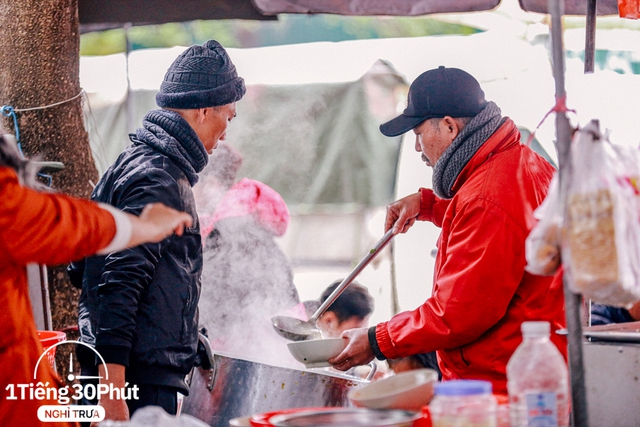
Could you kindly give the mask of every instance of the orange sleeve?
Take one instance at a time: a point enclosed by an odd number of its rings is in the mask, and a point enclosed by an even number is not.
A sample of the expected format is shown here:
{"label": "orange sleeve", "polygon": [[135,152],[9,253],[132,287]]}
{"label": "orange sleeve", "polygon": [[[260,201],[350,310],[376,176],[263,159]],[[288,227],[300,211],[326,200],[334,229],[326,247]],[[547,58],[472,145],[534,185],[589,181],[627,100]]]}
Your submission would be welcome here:
{"label": "orange sleeve", "polygon": [[59,264],[79,259],[95,253],[109,244],[115,235],[116,231],[115,221],[110,213],[93,202],[60,194],[40,192],[21,186],[14,171],[6,167],[0,167],[0,248],[0,252],[17,264],[22,265],[32,262],[43,264]]}

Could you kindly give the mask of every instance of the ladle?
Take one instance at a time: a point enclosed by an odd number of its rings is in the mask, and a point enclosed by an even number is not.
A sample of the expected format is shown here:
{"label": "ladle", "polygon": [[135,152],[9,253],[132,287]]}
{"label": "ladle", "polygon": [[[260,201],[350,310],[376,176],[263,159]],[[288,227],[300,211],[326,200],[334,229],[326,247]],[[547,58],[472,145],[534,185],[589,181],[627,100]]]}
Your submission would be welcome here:
{"label": "ladle", "polygon": [[330,295],[307,321],[287,316],[276,316],[271,319],[274,329],[282,336],[287,339],[294,341],[298,341],[321,338],[322,336],[320,331],[316,325],[317,320],[351,283],[355,278],[386,245],[393,237],[393,232],[391,228],[377,243]]}

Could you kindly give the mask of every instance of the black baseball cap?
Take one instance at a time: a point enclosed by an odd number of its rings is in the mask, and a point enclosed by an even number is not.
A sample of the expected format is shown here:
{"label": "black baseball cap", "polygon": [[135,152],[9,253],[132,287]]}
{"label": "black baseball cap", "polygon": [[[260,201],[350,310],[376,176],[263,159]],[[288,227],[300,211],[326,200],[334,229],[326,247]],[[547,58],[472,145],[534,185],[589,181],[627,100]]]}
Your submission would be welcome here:
{"label": "black baseball cap", "polygon": [[427,119],[439,117],[450,116],[454,118],[475,116],[483,109],[486,104],[485,96],[477,80],[467,72],[456,68],[441,67],[427,71],[416,78],[410,87],[408,95],[408,106],[401,115],[381,125],[379,130],[385,135],[391,137],[400,135],[414,128]]}

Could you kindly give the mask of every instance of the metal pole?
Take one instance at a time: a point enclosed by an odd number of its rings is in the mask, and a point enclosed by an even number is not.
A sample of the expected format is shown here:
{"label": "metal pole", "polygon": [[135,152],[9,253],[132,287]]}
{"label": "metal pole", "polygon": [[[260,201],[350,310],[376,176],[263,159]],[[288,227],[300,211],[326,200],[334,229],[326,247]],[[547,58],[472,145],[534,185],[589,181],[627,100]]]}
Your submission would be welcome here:
{"label": "metal pole", "polygon": [[391,315],[394,316],[400,312],[400,309],[397,284],[397,275],[395,259],[395,242],[390,242],[389,246],[390,252],[390,272],[391,294]]}
{"label": "metal pole", "polygon": [[593,73],[594,71],[595,41],[596,21],[596,13],[597,0],[587,0],[586,22],[585,45],[584,74]]}
{"label": "metal pole", "polygon": [[[569,289],[567,274],[563,278],[568,338],[569,369],[571,388],[571,402],[573,422],[573,427],[588,427],[588,420],[583,359],[581,315],[580,311],[581,303],[581,295],[575,294]],[[564,11],[564,0],[549,0],[548,4],[551,17],[551,31],[553,70],[556,101],[564,101],[566,97],[564,73],[565,69],[562,18]],[[560,109],[556,113],[556,146],[558,153],[559,176],[561,193],[561,200],[565,201],[565,224],[567,223],[566,196],[567,178],[570,174],[570,145],[572,133],[572,129],[565,111]]]}
{"label": "metal pole", "polygon": [[130,81],[130,76],[129,61],[132,48],[129,31],[131,27],[131,23],[125,23],[123,27],[124,28],[125,42],[125,54],[126,74],[127,84],[125,105],[126,107],[126,119],[125,124],[127,133],[134,132],[135,128],[134,119],[135,121],[134,101]]}

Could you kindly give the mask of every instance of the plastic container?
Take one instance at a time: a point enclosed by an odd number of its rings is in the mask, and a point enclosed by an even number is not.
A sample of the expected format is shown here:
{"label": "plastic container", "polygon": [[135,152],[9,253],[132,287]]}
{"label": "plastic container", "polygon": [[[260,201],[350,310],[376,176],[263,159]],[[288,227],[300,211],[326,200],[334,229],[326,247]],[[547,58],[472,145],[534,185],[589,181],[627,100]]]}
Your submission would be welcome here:
{"label": "plastic container", "polygon": [[497,402],[497,410],[496,415],[497,427],[511,427],[510,420],[509,403],[509,399],[508,395],[504,394],[493,394]]}
{"label": "plastic container", "polygon": [[492,393],[492,385],[489,381],[467,380],[452,380],[436,384],[435,389],[435,397],[429,405],[429,410],[433,427],[497,427],[497,421],[496,417],[497,405],[496,399]]}
{"label": "plastic container", "polygon": [[569,427],[568,392],[568,370],[565,360],[557,348],[550,340],[550,324],[546,322],[523,322],[521,328],[523,335],[523,341],[513,354],[507,365],[508,390],[510,402],[511,427],[530,427],[534,426],[557,427]]}
{"label": "plastic container", "polygon": [[66,333],[59,331],[37,331],[38,337],[42,346],[44,351],[48,353],[45,355],[55,372],[56,368],[55,362],[56,346],[47,352],[48,349],[59,342],[66,340]]}
{"label": "plastic container", "polygon": [[430,411],[428,406],[423,406],[421,410],[421,416],[419,419],[414,422],[413,427],[433,427]]}

